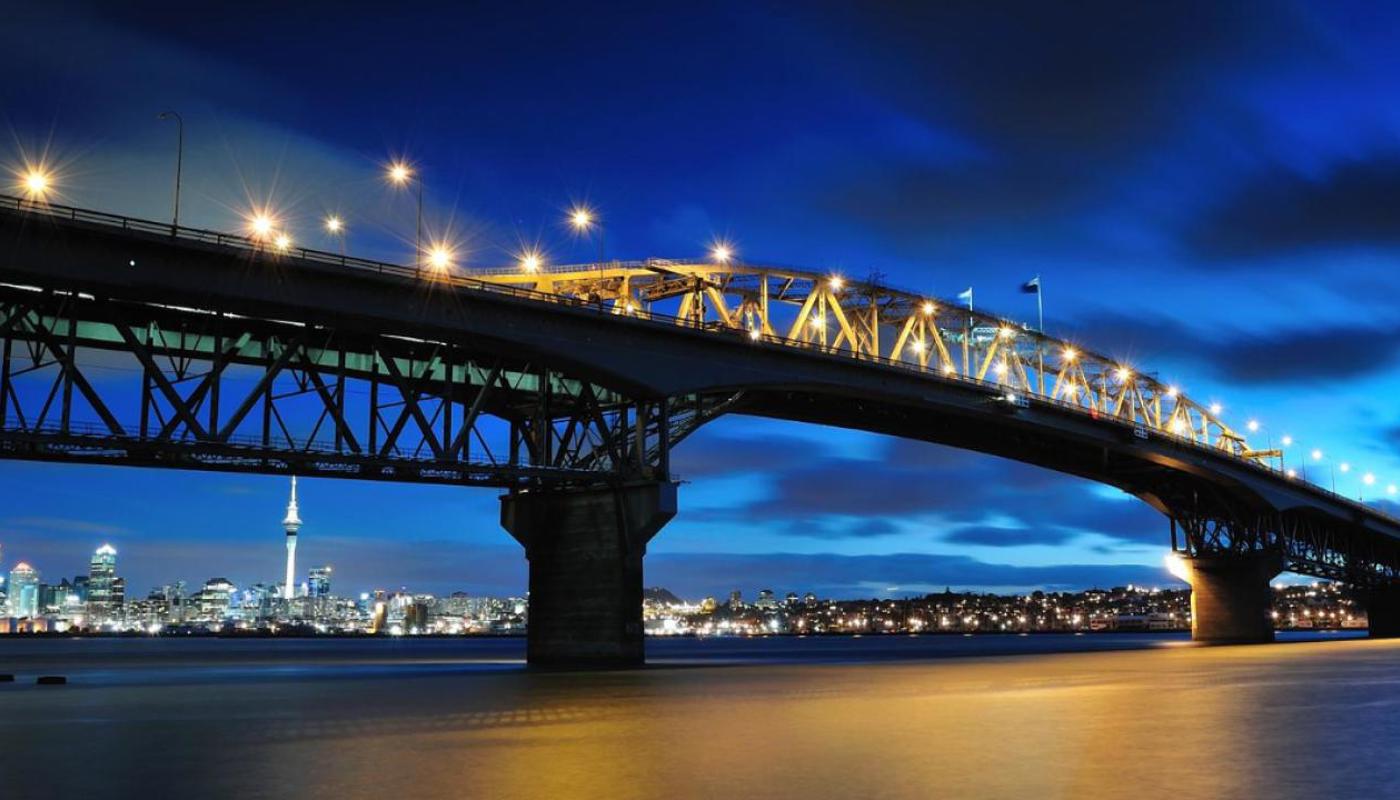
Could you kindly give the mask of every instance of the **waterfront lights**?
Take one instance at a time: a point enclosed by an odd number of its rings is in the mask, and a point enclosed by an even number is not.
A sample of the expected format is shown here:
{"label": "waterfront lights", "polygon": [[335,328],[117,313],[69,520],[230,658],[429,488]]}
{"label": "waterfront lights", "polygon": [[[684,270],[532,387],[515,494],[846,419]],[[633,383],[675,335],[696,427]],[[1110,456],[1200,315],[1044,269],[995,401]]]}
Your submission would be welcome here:
{"label": "waterfront lights", "polygon": [[1248,421],[1246,426],[1248,431],[1253,432],[1258,432],[1260,425],[1257,420],[1252,419]]}
{"label": "waterfront lights", "polygon": [[723,243],[716,243],[712,248],[710,252],[711,258],[716,262],[722,264],[727,264],[733,256],[733,251],[731,247]]}

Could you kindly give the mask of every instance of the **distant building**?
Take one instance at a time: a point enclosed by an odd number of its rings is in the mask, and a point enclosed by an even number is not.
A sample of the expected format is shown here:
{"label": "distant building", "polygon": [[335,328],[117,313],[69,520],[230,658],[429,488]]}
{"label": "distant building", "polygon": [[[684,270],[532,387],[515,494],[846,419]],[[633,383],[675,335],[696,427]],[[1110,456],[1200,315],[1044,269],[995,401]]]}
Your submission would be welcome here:
{"label": "distant building", "polygon": [[89,621],[94,624],[100,624],[111,619],[119,605],[115,595],[116,571],[116,559],[117,551],[109,544],[104,544],[96,550],[91,558],[88,578],[87,607]]}
{"label": "distant building", "polygon": [[203,588],[194,599],[199,618],[210,621],[219,621],[224,619],[229,615],[230,603],[235,591],[235,587],[233,583],[225,578],[212,578],[205,583]]}
{"label": "distant building", "polygon": [[38,615],[39,607],[39,572],[24,562],[19,562],[9,573],[7,598],[10,617],[33,617]]}
{"label": "distant building", "polygon": [[329,598],[331,591],[331,581],[332,567],[328,565],[314,568],[309,571],[308,586],[308,596],[314,598]]}
{"label": "distant building", "polygon": [[771,589],[764,589],[759,592],[755,605],[760,608],[765,609],[769,609],[776,608],[778,604],[775,598],[774,593]]}
{"label": "distant building", "polygon": [[736,589],[730,593],[728,605],[731,609],[739,609],[743,607],[742,594],[740,590]]}

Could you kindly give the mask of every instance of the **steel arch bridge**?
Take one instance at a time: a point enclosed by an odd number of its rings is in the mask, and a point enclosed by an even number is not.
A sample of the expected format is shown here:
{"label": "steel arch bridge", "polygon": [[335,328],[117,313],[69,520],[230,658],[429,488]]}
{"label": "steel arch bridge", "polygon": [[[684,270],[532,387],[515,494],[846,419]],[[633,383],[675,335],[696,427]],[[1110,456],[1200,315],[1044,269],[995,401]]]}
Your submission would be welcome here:
{"label": "steel arch bridge", "polygon": [[1287,475],[1279,451],[1255,448],[1209,408],[1142,369],[1004,318],[941,299],[827,273],[751,264],[657,259],[451,273],[387,264],[299,248],[280,250],[257,239],[0,197],[0,457],[493,486],[516,492],[670,481],[669,451],[697,427],[728,412],[777,417],[887,433],[992,453],[1114,485],[1140,497],[1170,518],[1172,546],[1189,555],[1277,552],[1290,570],[1363,584],[1390,584],[1400,577],[1400,521]]}

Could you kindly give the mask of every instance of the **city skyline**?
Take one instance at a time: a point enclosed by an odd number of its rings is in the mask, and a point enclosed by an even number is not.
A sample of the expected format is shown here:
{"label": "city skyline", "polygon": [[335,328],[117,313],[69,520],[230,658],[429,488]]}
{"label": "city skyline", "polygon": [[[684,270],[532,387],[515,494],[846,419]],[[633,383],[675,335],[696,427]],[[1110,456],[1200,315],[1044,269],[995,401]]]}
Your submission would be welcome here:
{"label": "city skyline", "polygon": [[[1393,120],[1378,110],[1394,89],[1388,50],[1347,16],[1313,8],[1259,15],[1207,8],[1199,25],[1172,18],[1020,19],[1012,27],[1071,45],[1022,53],[1000,36],[986,53],[965,47],[997,21],[973,13],[918,16],[902,36],[856,10],[791,17],[764,6],[707,12],[634,36],[657,21],[608,11],[580,24],[506,13],[485,32],[451,18],[411,46],[391,41],[387,82],[369,69],[324,75],[330,44],[296,41],[307,62],[272,68],[240,51],[248,31],[292,47],[259,8],[223,20],[193,39],[161,14],[72,6],[62,14],[29,8],[0,37],[37,78],[0,88],[0,105],[15,146],[0,156],[51,155],[59,200],[158,219],[167,216],[175,128],[156,114],[176,108],[187,126],[183,224],[238,231],[250,207],[271,202],[299,243],[404,261],[412,257],[414,196],[382,180],[385,163],[406,158],[425,191],[427,229],[460,236],[464,266],[508,264],[522,245],[539,246],[553,262],[592,259],[601,240],[573,235],[565,220],[576,202],[592,207],[605,231],[607,256],[695,255],[722,238],[742,257],[808,264],[952,297],[972,284],[979,303],[1030,321],[1036,309],[1018,288],[1041,274],[1049,329],[1109,347],[1214,401],[1239,428],[1256,419],[1270,444],[1296,438],[1289,466],[1338,473],[1338,488],[1350,497],[1398,477],[1396,387],[1394,221],[1372,212],[1400,196]],[[648,583],[713,594],[731,574],[745,585],[802,585],[849,598],[953,586],[1011,589],[1170,582],[1161,565],[1168,525],[1158,513],[1116,491],[997,459],[850,432],[750,419],[724,419],[679,446],[673,468],[685,480],[685,510],[649,547]],[[137,560],[203,581],[201,564],[229,564],[236,575],[278,574],[266,512],[281,505],[276,479],[0,463],[0,541],[32,562],[69,558],[108,538]],[[316,525],[340,553],[343,574],[369,584],[399,581],[440,590],[466,583],[503,595],[525,586],[524,554],[500,529],[495,491],[304,481],[323,512]],[[695,66],[637,80],[599,104],[588,91],[684,46],[697,28],[726,31],[710,48],[768,42],[716,61],[683,101],[665,91]],[[99,53],[143,52],[143,60],[79,71],[40,44],[60,34]],[[537,41],[528,69],[503,69],[502,42]],[[366,32],[364,21],[318,18],[329,43]],[[866,497],[889,486],[900,487],[882,512],[864,515]],[[339,240],[319,232],[328,212],[346,224]],[[579,40],[615,56],[579,63]],[[667,120],[707,118],[704,136]],[[376,109],[372,121],[331,109]],[[575,125],[521,124],[558,117]],[[1242,46],[1226,49],[1206,30]]]}

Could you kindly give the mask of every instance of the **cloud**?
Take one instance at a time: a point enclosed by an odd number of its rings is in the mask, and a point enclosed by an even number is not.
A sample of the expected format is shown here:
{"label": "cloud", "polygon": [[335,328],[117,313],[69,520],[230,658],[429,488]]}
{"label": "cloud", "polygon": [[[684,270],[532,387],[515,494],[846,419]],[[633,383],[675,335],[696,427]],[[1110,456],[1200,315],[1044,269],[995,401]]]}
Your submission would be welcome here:
{"label": "cloud", "polygon": [[1165,585],[1177,583],[1161,568],[1130,564],[1023,566],[989,563],[963,556],[912,553],[872,556],[776,553],[766,554],[684,554],[656,553],[647,558],[647,585],[662,585],[687,599],[722,594],[727,588],[738,588],[752,596],[759,588],[771,588],[779,593],[812,591],[827,597],[868,597],[935,592],[945,588],[985,591],[1069,590],[1130,584]]}
{"label": "cloud", "polygon": [[1335,164],[1320,175],[1307,175],[1280,165],[1258,174],[1231,193],[1223,202],[1202,216],[1186,235],[1187,244],[1203,257],[1224,260],[1248,260],[1292,255],[1311,249],[1393,246],[1400,244],[1400,219],[1393,210],[1400,206],[1400,153],[1387,152]]}

